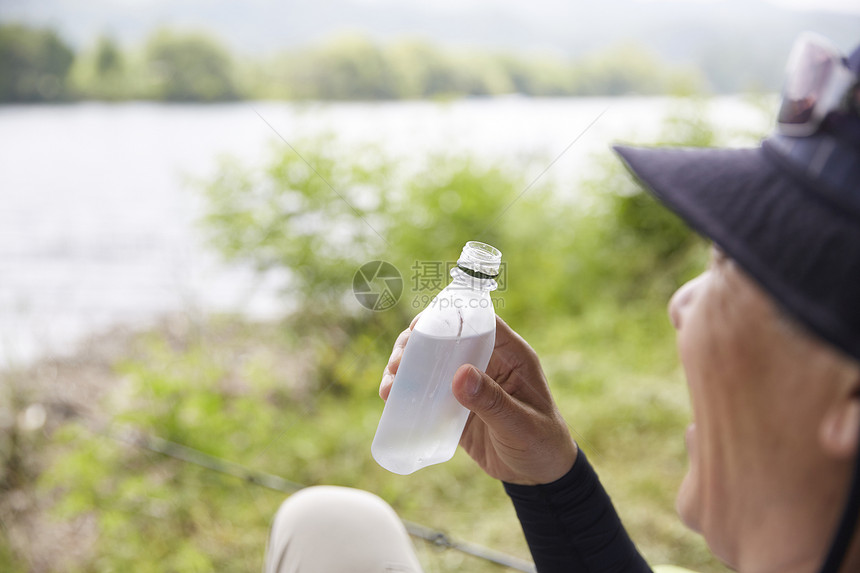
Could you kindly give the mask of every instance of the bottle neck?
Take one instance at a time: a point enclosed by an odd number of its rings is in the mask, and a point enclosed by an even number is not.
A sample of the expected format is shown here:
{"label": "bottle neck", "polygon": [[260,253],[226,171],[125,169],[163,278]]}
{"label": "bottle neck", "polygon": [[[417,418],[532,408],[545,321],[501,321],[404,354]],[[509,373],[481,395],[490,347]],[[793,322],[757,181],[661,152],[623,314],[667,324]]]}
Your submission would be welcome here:
{"label": "bottle neck", "polygon": [[452,284],[456,285],[459,288],[472,289],[470,290],[488,292],[498,289],[498,284],[494,277],[458,266],[451,269],[450,273],[453,280]]}

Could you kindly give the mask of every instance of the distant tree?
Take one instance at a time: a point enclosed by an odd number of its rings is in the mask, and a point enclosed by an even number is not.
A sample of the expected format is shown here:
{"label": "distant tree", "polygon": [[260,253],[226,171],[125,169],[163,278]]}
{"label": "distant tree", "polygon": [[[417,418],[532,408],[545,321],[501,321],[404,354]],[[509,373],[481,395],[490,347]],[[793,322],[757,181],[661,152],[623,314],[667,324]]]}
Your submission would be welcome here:
{"label": "distant tree", "polygon": [[151,79],[151,89],[153,98],[169,101],[215,101],[232,100],[238,98],[238,91],[233,77],[232,62],[226,50],[213,39],[201,34],[179,34],[166,30],[161,30],[153,35],[148,42],[146,49],[146,60]]}
{"label": "distant tree", "polygon": [[573,78],[570,64],[566,61],[554,56],[534,57],[527,57],[518,55],[502,54],[498,56],[499,63],[505,71],[509,79],[513,91],[520,94],[535,96],[564,96],[573,94]]}
{"label": "distant tree", "polygon": [[74,59],[74,53],[59,37],[54,30],[30,28],[19,24],[0,24],[0,101],[9,102],[28,102],[51,101],[62,99],[67,95],[66,82],[67,76]]}
{"label": "distant tree", "polygon": [[116,42],[111,37],[103,36],[99,38],[96,46],[95,63],[95,67],[97,75],[102,78],[114,75],[122,70],[123,64],[122,52]]}
{"label": "distant tree", "polygon": [[464,86],[463,74],[458,70],[456,58],[451,57],[437,47],[425,41],[403,41],[389,49],[389,57],[398,73],[398,82],[407,97],[422,97],[445,96],[468,93]]}
{"label": "distant tree", "polygon": [[662,64],[658,57],[642,46],[634,44],[621,44],[592,56],[574,64],[573,68],[574,78],[574,90],[577,95],[611,95],[615,96],[635,94],[657,94],[666,92],[669,68]]}
{"label": "distant tree", "polygon": [[306,50],[295,57],[289,59],[288,75],[292,93],[301,98],[336,100],[357,100],[390,99],[397,97],[395,82],[390,64],[381,48],[364,36],[352,34],[338,36],[317,47]]}
{"label": "distant tree", "polygon": [[147,77],[134,57],[125,52],[115,39],[107,35],[100,35],[91,46],[79,51],[69,76],[69,89],[80,99],[92,99],[110,101],[118,101],[152,96],[143,92],[142,87],[147,85]]}

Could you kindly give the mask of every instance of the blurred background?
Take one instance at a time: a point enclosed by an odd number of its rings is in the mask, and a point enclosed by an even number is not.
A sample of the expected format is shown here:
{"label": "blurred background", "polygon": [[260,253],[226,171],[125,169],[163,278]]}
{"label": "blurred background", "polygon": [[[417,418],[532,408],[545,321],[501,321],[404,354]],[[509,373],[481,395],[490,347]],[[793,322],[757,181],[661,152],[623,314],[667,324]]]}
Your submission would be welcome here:
{"label": "blurred background", "polygon": [[[613,142],[707,146],[751,146],[770,131],[788,50],[800,31],[819,31],[847,53],[860,42],[860,4],[855,0],[609,0],[602,2],[452,0],[424,3],[384,0],[187,0],[0,0],[0,571],[256,571],[261,565],[269,520],[284,496],[300,485],[337,484],[365,488],[385,498],[406,519],[525,560],[529,553],[503,490],[460,452],[452,461],[406,477],[386,473],[370,459],[370,444],[382,407],[376,390],[394,338],[447,280],[444,271],[468,239],[497,245],[507,265],[506,283],[496,295],[497,312],[536,348],[571,430],[598,469],[641,551],[653,564],[671,562],[704,572],[726,571],[674,516],[674,495],[686,467],[683,432],[689,420],[687,397],[664,307],[673,290],[702,269],[706,245],[635,187],[608,150]],[[364,262],[390,261],[402,274],[403,291],[394,307],[370,311],[353,295],[353,276]],[[419,554],[426,571],[502,571],[499,565],[419,541]]]}

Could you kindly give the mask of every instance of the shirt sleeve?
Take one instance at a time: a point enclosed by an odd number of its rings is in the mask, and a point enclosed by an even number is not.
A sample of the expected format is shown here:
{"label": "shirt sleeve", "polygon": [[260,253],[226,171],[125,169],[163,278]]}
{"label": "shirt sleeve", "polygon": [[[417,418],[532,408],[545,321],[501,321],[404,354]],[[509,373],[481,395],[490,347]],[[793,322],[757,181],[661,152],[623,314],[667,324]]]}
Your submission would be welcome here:
{"label": "shirt sleeve", "polygon": [[581,449],[572,469],[559,480],[546,485],[526,486],[504,483],[505,491],[512,500],[537,569],[538,573],[651,573],[651,569],[636,548],[623,526],[609,497]]}

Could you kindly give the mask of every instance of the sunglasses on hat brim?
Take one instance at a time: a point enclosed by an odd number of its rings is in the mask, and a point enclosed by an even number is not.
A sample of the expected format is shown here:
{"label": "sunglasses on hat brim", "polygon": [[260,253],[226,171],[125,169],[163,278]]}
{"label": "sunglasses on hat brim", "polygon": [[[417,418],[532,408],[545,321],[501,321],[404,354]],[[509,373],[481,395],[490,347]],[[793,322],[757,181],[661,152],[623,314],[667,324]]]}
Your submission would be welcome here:
{"label": "sunglasses on hat brim", "polygon": [[847,62],[838,49],[822,36],[808,32],[801,35],[795,43],[788,60],[785,85],[782,96],[782,102],[777,119],[777,130],[780,134],[795,137],[804,137],[814,134],[829,115],[835,112],[849,113],[860,117],[860,78],[847,67]]}

